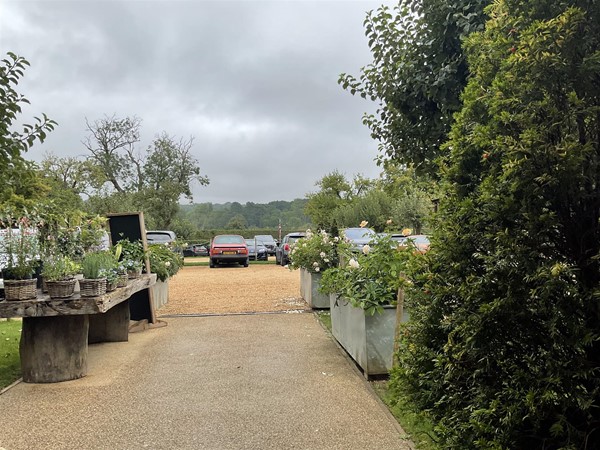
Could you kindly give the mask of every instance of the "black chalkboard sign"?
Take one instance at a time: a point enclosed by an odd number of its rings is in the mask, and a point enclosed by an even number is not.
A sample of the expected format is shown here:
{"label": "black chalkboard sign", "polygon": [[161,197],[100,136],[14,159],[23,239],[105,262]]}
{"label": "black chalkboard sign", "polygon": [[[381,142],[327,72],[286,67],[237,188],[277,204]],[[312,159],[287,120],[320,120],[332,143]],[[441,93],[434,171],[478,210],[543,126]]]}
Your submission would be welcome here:
{"label": "black chalkboard sign", "polygon": [[[110,232],[111,243],[115,243],[122,239],[128,239],[131,241],[141,240],[146,251],[147,247],[144,219],[142,212],[131,213],[109,214],[107,215]],[[133,295],[129,300],[130,315],[131,320],[139,321],[147,319],[149,323],[155,323],[156,321],[151,289],[145,289]],[[146,257],[145,265],[147,274],[150,272],[150,266],[148,258]]]}

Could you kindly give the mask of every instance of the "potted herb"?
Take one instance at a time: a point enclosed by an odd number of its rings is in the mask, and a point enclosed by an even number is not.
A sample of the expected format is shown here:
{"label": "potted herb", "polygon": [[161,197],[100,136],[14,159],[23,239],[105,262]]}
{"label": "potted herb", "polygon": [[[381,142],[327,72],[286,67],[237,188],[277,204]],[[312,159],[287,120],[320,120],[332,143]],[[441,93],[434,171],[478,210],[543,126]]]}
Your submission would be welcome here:
{"label": "potted herb", "polygon": [[82,262],[81,267],[84,278],[79,281],[81,290],[80,292],[81,296],[98,296],[106,293],[107,280],[103,273],[104,269],[106,269],[107,262],[106,254],[103,252],[90,252],[85,255]]}
{"label": "potted herb", "polygon": [[37,226],[37,221],[25,216],[17,218],[10,212],[6,212],[0,216],[0,250],[4,259],[2,272],[4,280],[5,300],[23,300],[37,298],[37,281],[33,276],[39,265],[39,234]]}
{"label": "potted herb", "polygon": [[69,298],[74,292],[76,282],[75,275],[80,271],[80,266],[67,256],[59,255],[61,256],[55,256],[45,260],[43,266],[41,273],[45,283],[48,293],[51,298]]}
{"label": "potted herb", "polygon": [[337,246],[339,238],[330,236],[326,231],[322,230],[315,233],[308,229],[304,237],[295,242],[290,252],[290,269],[300,269],[301,277],[301,295],[311,308],[330,308],[329,296],[319,292],[322,273],[328,269],[335,267],[338,263],[338,251]]}

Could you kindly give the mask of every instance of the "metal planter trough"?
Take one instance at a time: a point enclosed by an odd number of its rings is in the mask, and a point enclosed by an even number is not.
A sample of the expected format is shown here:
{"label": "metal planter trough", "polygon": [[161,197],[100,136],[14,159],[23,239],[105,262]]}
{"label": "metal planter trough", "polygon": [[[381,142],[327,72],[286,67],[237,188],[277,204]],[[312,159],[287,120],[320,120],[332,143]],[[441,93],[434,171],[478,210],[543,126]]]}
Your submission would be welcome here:
{"label": "metal planter trough", "polygon": [[169,281],[168,279],[164,281],[158,281],[150,288],[152,292],[152,298],[154,305],[155,310],[157,310],[168,303],[169,293]]}
{"label": "metal planter trough", "polygon": [[[392,367],[397,317],[397,308],[393,306],[385,306],[382,314],[367,315],[363,309],[353,306],[346,300],[331,293],[330,298],[330,310],[333,336],[360,367],[367,378],[378,375],[386,375]],[[403,311],[403,322],[408,321],[408,313]]]}
{"label": "metal planter trough", "polygon": [[301,282],[300,291],[301,295],[311,308],[316,309],[330,309],[330,304],[329,295],[320,293],[319,290],[322,274],[318,273],[312,273],[301,267],[300,284]]}

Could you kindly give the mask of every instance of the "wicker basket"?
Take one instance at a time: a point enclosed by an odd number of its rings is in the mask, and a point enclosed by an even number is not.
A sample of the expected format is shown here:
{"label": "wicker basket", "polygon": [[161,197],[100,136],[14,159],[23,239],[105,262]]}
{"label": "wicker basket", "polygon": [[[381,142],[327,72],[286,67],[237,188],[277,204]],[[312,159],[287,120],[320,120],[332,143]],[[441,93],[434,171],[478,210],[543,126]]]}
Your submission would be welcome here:
{"label": "wicker basket", "polygon": [[128,283],[128,276],[125,272],[125,274],[120,274],[118,279],[117,282],[117,287],[126,287]]}
{"label": "wicker basket", "polygon": [[127,272],[128,278],[131,279],[139,278],[141,276],[142,272],[142,268],[138,268],[140,269],[135,269],[129,270],[128,268]]}
{"label": "wicker basket", "polygon": [[4,280],[5,299],[8,301],[16,301],[34,299],[37,297],[37,279],[16,280]]}
{"label": "wicker basket", "polygon": [[115,290],[118,286],[118,278],[112,281],[111,282],[107,281],[106,291],[109,292],[111,292]]}
{"label": "wicker basket", "polygon": [[75,278],[67,280],[47,281],[45,282],[47,289],[48,295],[52,298],[68,298],[73,295],[76,283]]}
{"label": "wicker basket", "polygon": [[103,295],[106,293],[107,281],[105,277],[100,279],[85,279],[79,280],[80,288],[80,295],[83,297],[94,297]]}

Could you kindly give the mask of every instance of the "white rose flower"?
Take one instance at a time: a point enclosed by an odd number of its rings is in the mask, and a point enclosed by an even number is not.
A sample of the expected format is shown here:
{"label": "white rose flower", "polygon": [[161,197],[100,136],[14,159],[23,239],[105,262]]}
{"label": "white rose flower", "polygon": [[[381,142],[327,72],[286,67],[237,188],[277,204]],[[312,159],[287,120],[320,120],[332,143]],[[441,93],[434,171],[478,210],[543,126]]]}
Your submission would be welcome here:
{"label": "white rose flower", "polygon": [[325,258],[327,256],[325,252],[320,252],[320,256],[321,258]]}
{"label": "white rose flower", "polygon": [[350,267],[356,269],[360,267],[358,261],[353,258],[351,260],[350,258],[349,265]]}
{"label": "white rose flower", "polygon": [[313,267],[319,267],[319,266],[318,262],[313,262]]}
{"label": "white rose flower", "polygon": [[366,255],[368,255],[371,249],[369,245],[367,244],[366,243],[363,247],[362,252]]}
{"label": "white rose flower", "polygon": [[314,272],[319,272],[320,270],[319,266],[318,268],[317,266],[314,270],[316,271]]}
{"label": "white rose flower", "polygon": [[165,265],[166,267],[170,267],[171,264],[168,260],[166,263],[165,261]]}

